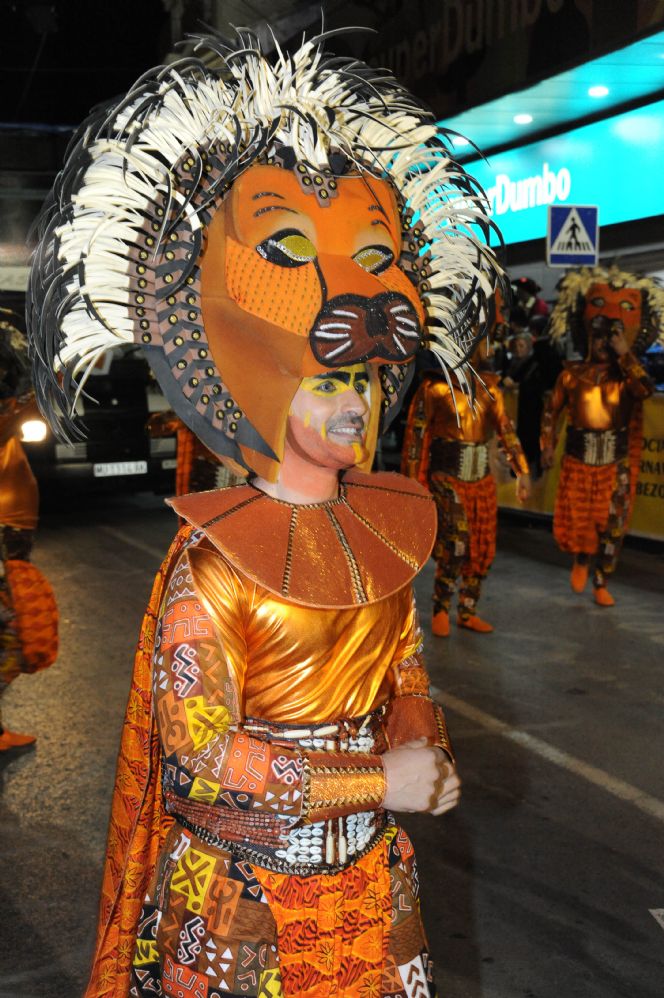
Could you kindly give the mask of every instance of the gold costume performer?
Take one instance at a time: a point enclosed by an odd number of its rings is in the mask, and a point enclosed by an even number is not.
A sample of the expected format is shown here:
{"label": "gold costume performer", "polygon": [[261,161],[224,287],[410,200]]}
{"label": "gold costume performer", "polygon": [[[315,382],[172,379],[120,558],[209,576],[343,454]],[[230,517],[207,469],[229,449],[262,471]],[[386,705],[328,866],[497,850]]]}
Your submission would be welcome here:
{"label": "gold costume performer", "polygon": [[[57,656],[57,610],[52,590],[46,579],[30,561],[34,532],[37,526],[39,502],[38,487],[20,440],[21,424],[33,414],[38,415],[33,393],[26,381],[25,340],[13,324],[12,314],[0,309],[0,698],[12,681],[22,673],[31,673],[50,666]],[[35,743],[35,735],[15,732],[4,727],[0,715],[0,752],[24,747]]]}
{"label": "gold costume performer", "polygon": [[664,310],[664,292],[651,280],[622,272],[617,269],[587,268],[567,276],[560,285],[560,296],[552,314],[552,334],[559,339],[571,334],[577,348],[588,357],[585,361],[570,362],[559,376],[544,412],[541,442],[544,466],[552,466],[560,416],[566,415],[566,439],[554,511],[554,536],[561,549],[575,556],[570,579],[572,589],[579,594],[585,589],[591,562],[594,558],[593,591],[595,602],[609,608],[615,601],[608,588],[629,523],[640,459],[642,403],[652,392],[654,387],[637,356],[657,339]]}
{"label": "gold costume performer", "polygon": [[517,479],[517,492],[522,499],[529,488],[528,465],[511,420],[506,413],[498,375],[482,369],[481,376],[485,387],[479,389],[474,406],[453,378],[451,384],[439,374],[426,373],[411,403],[404,441],[402,471],[428,487],[435,499],[438,516],[438,530],[433,554],[436,561],[432,629],[436,636],[449,635],[449,608],[460,575],[461,579],[457,620],[458,625],[479,632],[491,632],[493,627],[476,613],[482,583],[494,560],[496,548],[497,512],[496,484],[489,466],[489,442],[497,435],[507,460]]}
{"label": "gold costume performer", "polygon": [[317,37],[295,53],[266,60],[255,37],[243,32],[234,48],[216,37],[199,38],[194,56],[144,75],[120,106],[83,126],[44,216],[31,281],[29,310],[41,406],[64,435],[71,427],[72,399],[100,353],[124,339],[141,343],[175,415],[246,484],[179,497],[171,502],[183,524],[158,575],[141,633],[118,763],[94,964],[86,996],[375,998],[434,994],[433,970],[421,920],[413,846],[390,812],[407,809],[442,814],[455,804],[460,792],[442,711],[430,696],[411,581],[428,557],[435,538],[436,509],[425,488],[398,475],[370,473],[378,436],[397,412],[424,342],[443,364],[462,362],[497,276],[482,199],[473,181],[451,160],[448,136],[396,81],[362,64],[326,56]]}

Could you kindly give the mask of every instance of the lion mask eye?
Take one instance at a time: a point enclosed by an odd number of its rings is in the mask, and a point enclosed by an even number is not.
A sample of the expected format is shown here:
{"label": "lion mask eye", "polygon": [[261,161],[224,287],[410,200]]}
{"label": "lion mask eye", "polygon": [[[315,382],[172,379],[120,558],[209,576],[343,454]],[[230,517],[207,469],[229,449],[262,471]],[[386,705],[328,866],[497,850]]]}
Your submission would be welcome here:
{"label": "lion mask eye", "polygon": [[380,245],[373,245],[364,248],[354,255],[353,260],[365,270],[374,274],[380,273],[386,270],[394,261],[394,254],[388,247]]}
{"label": "lion mask eye", "polygon": [[278,232],[264,240],[255,248],[262,257],[270,262],[283,267],[297,267],[305,265],[315,259],[317,255],[316,249],[311,240],[298,230],[290,229]]}
{"label": "lion mask eye", "polygon": [[622,300],[620,304],[622,309],[627,311],[631,311],[635,309],[634,305],[631,301],[627,300]]}

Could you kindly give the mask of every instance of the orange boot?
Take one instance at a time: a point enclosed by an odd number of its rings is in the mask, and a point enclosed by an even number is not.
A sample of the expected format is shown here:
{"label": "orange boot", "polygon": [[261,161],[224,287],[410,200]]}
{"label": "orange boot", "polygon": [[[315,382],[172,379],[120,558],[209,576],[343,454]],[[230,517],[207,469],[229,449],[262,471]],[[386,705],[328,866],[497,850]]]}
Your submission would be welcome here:
{"label": "orange boot", "polygon": [[489,633],[494,631],[494,626],[489,623],[476,614],[464,617],[460,613],[457,617],[457,623],[458,627],[468,629],[480,633]]}
{"label": "orange boot", "polygon": [[615,605],[615,600],[606,587],[607,586],[597,586],[599,587],[594,587],[593,592],[595,603],[604,607],[610,607]]}
{"label": "orange boot", "polygon": [[26,747],[35,743],[36,736],[21,734],[12,732],[5,728],[0,734],[0,751]]}
{"label": "orange boot", "polygon": [[449,636],[450,630],[449,615],[446,610],[441,610],[433,615],[431,631],[434,636],[441,637],[445,637]]}
{"label": "orange boot", "polygon": [[589,573],[589,567],[588,563],[580,563],[575,559],[570,576],[570,583],[572,590],[576,593],[582,593],[586,586]]}

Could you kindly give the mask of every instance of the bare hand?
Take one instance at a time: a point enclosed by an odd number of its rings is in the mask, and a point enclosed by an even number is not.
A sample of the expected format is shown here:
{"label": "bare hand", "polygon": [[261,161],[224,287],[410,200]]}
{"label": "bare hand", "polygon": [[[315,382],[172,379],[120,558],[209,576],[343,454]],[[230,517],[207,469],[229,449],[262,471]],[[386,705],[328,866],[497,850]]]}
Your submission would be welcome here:
{"label": "bare hand", "polygon": [[622,330],[616,330],[610,334],[608,342],[611,349],[617,356],[623,356],[629,352],[629,345]]}
{"label": "bare hand", "polygon": [[529,474],[517,475],[516,484],[516,493],[518,501],[523,503],[531,496],[531,479]]}
{"label": "bare hand", "polygon": [[439,815],[455,806],[458,802],[460,794],[460,782],[453,765],[442,750],[425,744],[424,738],[384,753],[382,757],[387,785],[384,805],[387,809],[399,812],[428,812]]}
{"label": "bare hand", "polygon": [[516,387],[516,383],[511,377],[507,376],[503,379],[502,386],[510,389]]}
{"label": "bare hand", "polygon": [[552,447],[548,446],[542,449],[541,454],[541,465],[543,469],[548,469],[552,467],[554,462],[554,452]]}

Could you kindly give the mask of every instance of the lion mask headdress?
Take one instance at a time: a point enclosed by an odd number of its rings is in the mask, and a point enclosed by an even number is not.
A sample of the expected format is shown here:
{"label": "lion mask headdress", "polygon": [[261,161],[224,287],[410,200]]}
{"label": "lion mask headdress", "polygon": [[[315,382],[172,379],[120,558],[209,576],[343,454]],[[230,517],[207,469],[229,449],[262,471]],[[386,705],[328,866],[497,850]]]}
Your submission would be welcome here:
{"label": "lion mask headdress", "polygon": [[483,193],[451,156],[449,138],[425,109],[386,72],[322,52],[321,38],[309,39],[290,57],[278,50],[269,62],[254,35],[242,32],[235,48],[214,37],[197,38],[194,55],[145,74],[118,105],[92,115],[72,141],[64,169],[42,214],[27,303],[36,388],[42,409],[62,436],[75,435],[74,404],[101,353],[121,343],[141,344],[171,406],[196,435],[235,470],[254,471],[273,481],[278,473],[289,406],[302,378],[351,363],[367,362],[372,380],[371,441],[396,413],[420,346],[433,350],[445,370],[462,364],[498,277]]}

